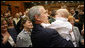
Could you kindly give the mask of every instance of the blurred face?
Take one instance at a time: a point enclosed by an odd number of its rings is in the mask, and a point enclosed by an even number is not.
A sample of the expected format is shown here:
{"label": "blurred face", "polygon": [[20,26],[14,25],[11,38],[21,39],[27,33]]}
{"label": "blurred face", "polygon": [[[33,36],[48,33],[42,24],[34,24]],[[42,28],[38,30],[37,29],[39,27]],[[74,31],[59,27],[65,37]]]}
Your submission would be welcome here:
{"label": "blurred face", "polygon": [[13,24],[13,18],[11,17],[9,18],[8,19],[9,24]]}
{"label": "blurred face", "polygon": [[25,16],[26,14],[26,12],[22,12],[24,13]]}
{"label": "blurred face", "polygon": [[26,28],[31,29],[33,28],[32,22],[27,20],[23,26]]}
{"label": "blurred face", "polygon": [[73,25],[74,25],[74,20],[72,18],[69,22]]}
{"label": "blurred face", "polygon": [[20,15],[22,15],[22,12],[19,12]]}
{"label": "blurred face", "polygon": [[2,23],[1,28],[1,32],[6,32],[7,30],[7,22],[4,20]]}
{"label": "blurred face", "polygon": [[7,14],[6,12],[4,17],[8,17],[8,12]]}
{"label": "blurred face", "polygon": [[16,13],[16,18],[19,18],[20,14],[19,16],[19,13]]}
{"label": "blurred face", "polygon": [[70,14],[74,14],[76,12],[72,9],[70,12],[72,13]]}
{"label": "blurred face", "polygon": [[11,14],[12,13],[8,12],[8,16],[11,16]]}
{"label": "blurred face", "polygon": [[43,8],[40,8],[41,15],[40,13],[39,19],[43,22],[48,22],[48,16],[49,16],[47,11]]}
{"label": "blurred face", "polygon": [[2,13],[1,16],[2,17],[3,17]]}
{"label": "blurred face", "polygon": [[85,13],[82,11],[78,13],[81,15],[83,15]]}

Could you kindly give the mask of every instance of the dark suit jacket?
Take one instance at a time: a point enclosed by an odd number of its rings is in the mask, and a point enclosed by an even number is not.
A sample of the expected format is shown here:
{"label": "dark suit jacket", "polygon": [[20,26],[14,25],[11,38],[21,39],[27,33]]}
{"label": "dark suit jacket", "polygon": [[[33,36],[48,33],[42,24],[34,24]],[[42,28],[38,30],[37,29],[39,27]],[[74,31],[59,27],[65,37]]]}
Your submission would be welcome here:
{"label": "dark suit jacket", "polygon": [[8,33],[10,34],[16,44],[17,32],[15,28],[8,28]]}
{"label": "dark suit jacket", "polygon": [[68,41],[67,41],[61,37],[58,33],[58,32],[55,31],[57,30],[50,29],[46,28],[48,29],[43,28],[42,26],[38,24],[34,24],[34,26],[31,36],[33,47],[73,47],[73,46],[72,42]]}
{"label": "dark suit jacket", "polygon": [[17,24],[16,24],[14,20],[13,22],[14,26],[17,32],[18,35],[21,31],[20,27],[21,23],[21,19],[22,20],[21,18]]}
{"label": "dark suit jacket", "polygon": [[4,44],[2,43],[3,39],[3,36],[1,34],[1,47],[12,47],[10,43],[8,41]]}

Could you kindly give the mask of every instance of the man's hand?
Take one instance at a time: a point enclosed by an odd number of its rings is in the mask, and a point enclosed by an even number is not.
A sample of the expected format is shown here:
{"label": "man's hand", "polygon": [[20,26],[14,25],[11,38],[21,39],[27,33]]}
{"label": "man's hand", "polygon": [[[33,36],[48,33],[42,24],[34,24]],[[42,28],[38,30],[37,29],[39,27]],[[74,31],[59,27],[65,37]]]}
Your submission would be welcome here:
{"label": "man's hand", "polygon": [[84,37],[84,28],[81,33]]}
{"label": "man's hand", "polygon": [[84,40],[81,41],[82,45],[84,45]]}

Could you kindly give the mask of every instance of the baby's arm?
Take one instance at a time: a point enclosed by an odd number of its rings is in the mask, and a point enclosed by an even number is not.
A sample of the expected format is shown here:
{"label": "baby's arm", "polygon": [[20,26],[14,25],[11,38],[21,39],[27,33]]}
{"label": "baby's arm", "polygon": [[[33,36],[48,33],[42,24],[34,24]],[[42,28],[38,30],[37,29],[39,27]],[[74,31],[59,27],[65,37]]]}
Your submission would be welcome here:
{"label": "baby's arm", "polygon": [[40,24],[45,28],[46,28],[52,24],[48,24],[42,23]]}

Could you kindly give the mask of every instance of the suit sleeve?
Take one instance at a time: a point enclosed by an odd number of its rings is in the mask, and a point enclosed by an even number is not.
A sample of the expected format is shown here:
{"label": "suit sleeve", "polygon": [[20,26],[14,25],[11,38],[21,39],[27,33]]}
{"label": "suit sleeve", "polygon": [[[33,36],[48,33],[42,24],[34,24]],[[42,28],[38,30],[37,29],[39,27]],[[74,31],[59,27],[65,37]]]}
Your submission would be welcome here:
{"label": "suit sleeve", "polygon": [[53,30],[51,36],[50,34],[51,43],[50,47],[65,47],[67,42],[67,41],[60,36],[56,31],[57,30]]}

